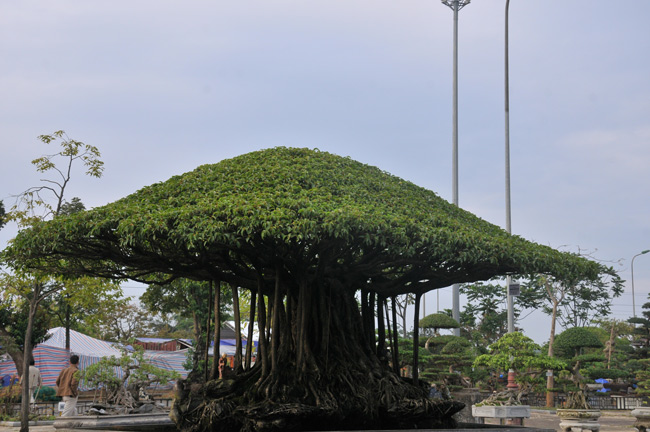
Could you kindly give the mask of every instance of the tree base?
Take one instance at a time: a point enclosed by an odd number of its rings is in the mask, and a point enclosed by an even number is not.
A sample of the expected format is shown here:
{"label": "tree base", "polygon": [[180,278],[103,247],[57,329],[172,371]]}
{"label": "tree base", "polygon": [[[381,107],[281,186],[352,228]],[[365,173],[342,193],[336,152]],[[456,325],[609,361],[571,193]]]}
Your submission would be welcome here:
{"label": "tree base", "polygon": [[273,398],[261,397],[259,384],[256,380],[258,374],[248,373],[230,380],[211,380],[205,385],[179,381],[171,416],[181,431],[188,432],[210,431],[221,432],[253,432],[296,431],[418,429],[452,429],[458,426],[452,416],[464,407],[463,403],[449,400],[429,399],[424,388],[417,388],[393,375],[382,377],[377,380],[378,387],[371,389],[360,386],[353,392],[349,391],[334,398],[330,388],[308,385],[299,387],[278,386]]}

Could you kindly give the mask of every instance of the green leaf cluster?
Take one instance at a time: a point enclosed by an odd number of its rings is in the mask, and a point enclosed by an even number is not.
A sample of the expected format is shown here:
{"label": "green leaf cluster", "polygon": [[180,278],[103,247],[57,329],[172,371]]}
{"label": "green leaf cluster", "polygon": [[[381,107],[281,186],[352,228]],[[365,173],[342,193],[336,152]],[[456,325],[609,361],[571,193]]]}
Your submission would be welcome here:
{"label": "green leaf cluster", "polygon": [[563,332],[556,336],[554,343],[554,348],[556,353],[564,358],[573,358],[577,361],[580,361],[580,354],[584,348],[602,348],[603,345],[594,332],[586,328],[580,327],[575,327],[564,330]]}
{"label": "green leaf cluster", "polygon": [[446,314],[442,313],[435,313],[426,316],[420,320],[419,325],[420,329],[432,329],[436,330],[441,329],[448,329],[459,328],[460,324],[454,319],[450,316]]}
{"label": "green leaf cluster", "polygon": [[432,192],[375,168],[352,160],[316,150],[289,148],[274,148],[251,153],[212,165],[204,165],[193,171],[147,187],[127,197],[106,206],[38,223],[19,234],[3,255],[10,265],[75,276],[81,274],[148,281],[161,274],[200,280],[220,279],[248,289],[255,289],[260,271],[276,268],[279,261],[290,271],[336,278],[355,290],[371,281],[374,291],[385,296],[422,292],[456,283],[488,279],[499,274],[547,273],[559,278],[596,279],[603,269],[601,265],[583,258],[526,241],[447,202]]}
{"label": "green leaf cluster", "polygon": [[6,212],[3,201],[0,201],[0,229],[2,229],[6,223],[7,222],[6,217],[7,219]]}
{"label": "green leaf cluster", "polygon": [[530,369],[544,370],[551,369],[559,370],[565,368],[566,364],[561,361],[542,354],[539,346],[533,340],[519,332],[513,332],[505,335],[489,347],[489,354],[480,355],[474,360],[474,367],[483,366],[495,370],[506,372],[511,369],[520,372],[524,372]]}
{"label": "green leaf cluster", "polygon": [[[104,388],[109,403],[115,403],[121,393],[126,392],[126,385],[136,392],[154,383],[166,384],[170,381],[181,377],[177,372],[163,369],[153,365],[144,358],[144,353],[141,347],[136,346],[131,353],[122,348],[122,355],[118,357],[113,356],[100,358],[100,361],[89,366],[81,372],[81,377],[85,382],[85,386],[93,388]],[[116,372],[119,367],[122,371],[122,375],[118,376]]]}

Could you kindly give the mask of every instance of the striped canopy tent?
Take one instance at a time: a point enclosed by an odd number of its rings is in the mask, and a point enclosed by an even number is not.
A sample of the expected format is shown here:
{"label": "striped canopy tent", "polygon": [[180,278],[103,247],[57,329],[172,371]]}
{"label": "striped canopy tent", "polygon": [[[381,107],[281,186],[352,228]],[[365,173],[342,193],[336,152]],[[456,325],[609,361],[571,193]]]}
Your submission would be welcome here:
{"label": "striped canopy tent", "polygon": [[[33,351],[35,364],[39,369],[43,378],[43,386],[54,386],[57,378],[61,370],[68,366],[69,358],[71,354],[79,355],[79,367],[82,371],[89,366],[100,361],[104,357],[121,357],[121,351],[112,343],[94,338],[70,329],[70,353],[65,348],[65,329],[60,327],[49,330],[46,341],[36,346]],[[171,352],[145,351],[144,356],[154,365],[163,369],[176,371],[183,377],[187,377],[188,371],[183,366],[186,360],[187,350],[182,350]],[[0,362],[0,377],[7,375],[13,375],[17,373],[14,362],[9,358]],[[121,377],[123,373],[121,369],[115,368],[116,376]]]}
{"label": "striped canopy tent", "polygon": [[[75,354],[79,355],[79,368],[83,370],[90,365],[98,362],[102,357],[113,356],[119,357],[122,353],[108,342],[93,338],[70,329],[70,353],[65,349],[65,328],[57,327],[48,331],[46,340],[35,347],[33,353],[36,367],[39,368],[45,386],[54,386],[61,370],[68,366],[70,354]],[[4,375],[8,374],[12,375],[17,373],[14,362],[10,358],[0,364],[0,374]],[[117,372],[121,376],[121,371]]]}
{"label": "striped canopy tent", "polygon": [[[221,354],[225,353],[227,356],[231,357],[236,354],[236,339],[221,339],[220,342],[219,352]],[[214,343],[212,342],[210,347],[208,351],[209,356],[214,356]],[[247,344],[247,340],[242,340],[242,353],[244,355]],[[253,351],[254,353],[258,345],[256,340],[253,345]]]}
{"label": "striped canopy tent", "polygon": [[[70,329],[70,349],[72,354],[76,354],[80,356],[91,358],[95,357],[100,358],[113,356],[120,357],[121,353],[120,349],[116,348],[112,343],[94,338]],[[47,339],[41,345],[54,347],[65,348],[66,332],[65,328],[61,327],[57,327],[48,331]],[[84,365],[80,363],[80,368]],[[89,364],[96,363],[91,361]]]}
{"label": "striped canopy tent", "polygon": [[[40,370],[43,381],[43,385],[53,387],[60,372],[64,368],[68,365],[69,355],[67,351],[63,348],[56,347],[40,344],[34,348],[33,353],[35,364]],[[12,359],[7,355],[0,360],[0,377],[11,376],[17,375],[17,370]]]}
{"label": "striped canopy tent", "polygon": [[177,371],[183,378],[186,378],[189,371],[184,368],[184,365],[187,361],[188,349],[173,351],[145,351],[144,356],[151,364],[162,369]]}
{"label": "striped canopy tent", "polygon": [[[70,330],[70,345],[71,353],[79,355],[80,359],[79,365],[82,370],[88,366],[97,362],[103,357],[111,357],[109,356],[121,357],[121,350],[113,343],[97,339],[72,330]],[[144,351],[144,358],[150,360],[154,365],[163,369],[176,371],[183,377],[187,376],[188,372],[183,366],[187,355],[187,350],[180,350],[171,352],[149,351]],[[48,332],[49,338],[42,344],[55,347],[65,347],[65,329],[61,327],[52,329]],[[122,370],[115,370],[119,377],[122,373]]]}

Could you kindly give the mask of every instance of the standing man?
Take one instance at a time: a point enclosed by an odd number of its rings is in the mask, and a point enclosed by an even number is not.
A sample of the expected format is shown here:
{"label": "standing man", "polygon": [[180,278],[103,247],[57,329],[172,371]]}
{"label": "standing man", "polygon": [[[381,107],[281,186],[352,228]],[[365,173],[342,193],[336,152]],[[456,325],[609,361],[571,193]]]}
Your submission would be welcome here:
{"label": "standing man", "polygon": [[56,395],[62,397],[65,404],[64,409],[61,415],[63,417],[72,416],[76,416],[76,408],[78,392],[77,390],[79,381],[79,371],[78,367],[79,357],[75,355],[70,356],[70,366],[61,371],[56,381],[57,390]]}
{"label": "standing man", "polygon": [[[30,364],[28,372],[28,381],[30,397],[30,401],[33,405],[35,402],[35,394],[36,390],[42,386],[42,379],[40,371],[35,365],[33,357],[30,361]],[[23,382],[24,373],[20,380],[21,386]]]}

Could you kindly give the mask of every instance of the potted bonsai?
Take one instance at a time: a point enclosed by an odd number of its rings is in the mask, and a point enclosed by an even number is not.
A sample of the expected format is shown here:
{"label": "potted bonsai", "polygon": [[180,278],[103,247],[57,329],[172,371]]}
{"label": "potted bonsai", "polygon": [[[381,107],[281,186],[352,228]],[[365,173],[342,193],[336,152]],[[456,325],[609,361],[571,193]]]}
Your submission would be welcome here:
{"label": "potted bonsai", "polygon": [[433,313],[420,320],[419,325],[426,339],[424,347],[430,354],[430,365],[422,375],[439,386],[443,386],[453,392],[462,389],[465,384],[470,385],[462,376],[461,371],[464,367],[471,365],[474,356],[471,350],[471,343],[464,338],[451,335],[440,335],[439,330],[459,328],[459,323],[449,315],[442,313]]}
{"label": "potted bonsai", "polygon": [[641,432],[645,432],[650,430],[650,407],[647,406],[650,395],[650,302],[646,302],[642,307],[643,309],[642,316],[630,318],[628,322],[634,325],[635,344],[638,348],[634,351],[637,358],[638,370],[635,371],[635,376],[637,383],[636,394],[643,399],[643,403],[645,406],[634,409],[631,413],[636,419],[634,427]]}
{"label": "potted bonsai", "polygon": [[435,313],[426,316],[419,321],[419,326],[422,331],[428,338],[425,343],[425,348],[428,349],[430,344],[434,338],[440,336],[439,329],[451,329],[460,328],[460,324],[455,319],[448,315],[443,313]]}
{"label": "potted bonsai", "polygon": [[[473,406],[474,417],[489,417],[519,419],[530,416],[530,407],[521,403],[522,396],[528,391],[527,387],[521,388],[513,381],[520,380],[525,376],[541,376],[543,372],[549,369],[561,369],[565,367],[564,363],[542,354],[539,346],[531,339],[519,332],[513,332],[503,336],[496,342],[488,347],[489,353],[477,357],[474,362],[474,367],[485,367],[498,372],[509,373],[510,384],[505,391],[495,393],[480,403]],[[521,424],[516,421],[512,421],[511,424]],[[515,377],[519,372],[519,378]]]}
{"label": "potted bonsai", "polygon": [[565,330],[557,336],[554,343],[554,349],[557,355],[564,359],[568,365],[567,369],[570,374],[573,385],[573,391],[567,392],[567,398],[565,407],[557,410],[557,414],[562,420],[560,427],[564,430],[598,430],[600,426],[597,422],[601,414],[599,409],[592,408],[588,402],[586,391],[586,379],[581,373],[581,369],[594,362],[603,361],[605,357],[599,353],[592,354],[588,352],[588,348],[602,348],[603,345],[595,334],[587,328],[576,327]]}

